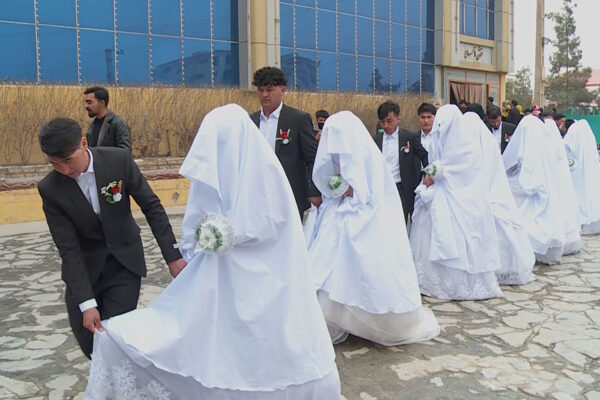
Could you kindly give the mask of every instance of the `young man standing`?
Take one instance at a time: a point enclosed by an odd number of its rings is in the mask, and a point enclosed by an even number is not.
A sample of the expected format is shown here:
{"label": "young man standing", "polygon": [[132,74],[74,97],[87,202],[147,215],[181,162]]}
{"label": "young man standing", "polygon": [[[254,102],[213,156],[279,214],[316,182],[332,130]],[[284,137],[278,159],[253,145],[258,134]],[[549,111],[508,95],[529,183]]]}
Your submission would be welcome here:
{"label": "young man standing", "polygon": [[312,173],[317,147],[317,141],[314,134],[312,121],[309,114],[283,104],[287,81],[285,76],[279,68],[271,67],[265,67],[256,71],[253,78],[253,84],[257,89],[258,98],[262,108],[250,116],[274,151],[280,161],[290,183],[301,219],[305,210],[309,208],[311,203],[318,207],[321,203],[321,195],[311,182]]}
{"label": "young man standing", "polygon": [[105,88],[99,87],[90,87],[84,91],[85,97],[85,107],[89,117],[93,119],[86,134],[89,147],[108,146],[131,149],[131,135],[127,123],[120,117],[112,112],[108,107],[109,97],[108,92]]}
{"label": "young man standing", "polygon": [[40,146],[54,168],[38,185],[48,226],[62,260],[62,279],[66,282],[65,300],[71,328],[84,354],[89,358],[92,350],[94,332],[103,330],[102,320],[136,309],[140,290],[141,278],[146,275],[146,268],[140,230],[133,218],[130,207],[130,196],[134,198],[145,215],[169,268],[173,278],[187,265],[177,248],[176,240],[164,208],[133,160],[128,150],[110,147],[88,148],[87,138],[83,137],[80,127],[75,121],[65,118],[57,118],[47,123],[39,134]]}
{"label": "young man standing", "polygon": [[429,135],[433,127],[433,124],[437,110],[437,109],[433,104],[427,103],[422,103],[419,107],[417,111],[418,117],[418,121],[420,128],[420,136],[421,142],[424,148],[429,152],[431,143],[431,138]]}
{"label": "young man standing", "polygon": [[408,215],[412,213],[414,206],[415,190],[421,180],[421,168],[428,165],[427,151],[420,142],[419,137],[416,133],[399,128],[400,118],[400,109],[398,104],[391,101],[386,101],[379,106],[378,113],[379,122],[384,133],[378,133],[374,138],[377,145],[382,152],[394,179],[401,199],[406,223],[408,219]]}

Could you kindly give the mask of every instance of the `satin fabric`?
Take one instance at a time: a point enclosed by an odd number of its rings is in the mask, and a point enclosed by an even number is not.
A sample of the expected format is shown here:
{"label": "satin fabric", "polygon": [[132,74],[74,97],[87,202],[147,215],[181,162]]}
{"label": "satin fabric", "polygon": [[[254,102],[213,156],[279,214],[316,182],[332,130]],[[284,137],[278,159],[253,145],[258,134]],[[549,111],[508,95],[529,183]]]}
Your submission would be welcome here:
{"label": "satin fabric", "polygon": [[[429,339],[439,334],[439,327],[433,313],[422,305],[413,261],[405,227],[401,201],[391,174],[381,153],[361,121],[348,110],[329,116],[324,126],[313,170],[313,182],[323,194],[323,202],[318,210],[313,209],[305,227],[309,251],[309,261],[313,271],[314,282],[325,317],[331,327],[332,337],[336,342],[343,339],[348,332],[384,345],[405,344]],[[353,189],[352,197],[338,198],[327,197],[329,176],[341,174]]]}
{"label": "satin fabric", "polygon": [[596,234],[600,232],[600,156],[598,152],[595,138],[587,120],[579,120],[570,127],[564,138],[564,142],[569,158],[573,160],[573,165],[571,169],[571,174],[576,195],[578,202],[578,209],[580,218],[581,230],[581,234]]}
{"label": "satin fabric", "polygon": [[499,148],[496,140],[478,116],[473,113],[466,113],[464,117],[465,121],[479,131],[479,135],[481,147],[481,152],[484,162],[484,169],[487,174],[489,186],[489,198],[496,228],[497,242],[500,258],[500,268],[496,272],[500,285],[525,285],[534,279],[532,271],[535,263],[535,255],[530,243],[510,188]]}
{"label": "satin fabric", "polygon": [[[141,380],[149,373],[172,393],[194,393],[205,399],[341,399],[334,354],[325,322],[316,297],[308,264],[306,247],[292,192],[282,167],[258,129],[241,107],[232,104],[215,109],[205,116],[179,174],[190,179],[191,186],[184,219],[181,250],[189,264],[148,308],[135,311],[106,321],[104,336],[98,335],[92,362],[93,371],[95,359],[119,360],[121,354],[134,368],[135,375]],[[219,213],[228,220],[234,230],[234,247],[226,254],[194,252],[196,223],[207,213]]]}
{"label": "satin fabric", "polygon": [[420,185],[416,191],[417,197],[410,235],[410,242],[414,255],[421,293],[443,299],[481,299],[502,296],[495,273],[500,267],[498,248],[488,244],[497,242],[494,219],[488,198],[489,182],[480,148],[479,129],[473,127],[455,105],[445,105],[440,108],[436,114],[433,126],[429,156],[430,163],[440,163],[443,168],[443,176],[430,186]]}

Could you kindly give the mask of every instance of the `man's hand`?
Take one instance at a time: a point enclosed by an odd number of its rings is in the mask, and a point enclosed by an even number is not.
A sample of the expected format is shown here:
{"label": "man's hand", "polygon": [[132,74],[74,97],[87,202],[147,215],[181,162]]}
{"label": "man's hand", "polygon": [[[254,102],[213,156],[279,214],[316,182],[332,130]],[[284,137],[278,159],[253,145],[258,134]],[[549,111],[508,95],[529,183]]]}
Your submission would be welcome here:
{"label": "man's hand", "polygon": [[344,198],[347,197],[353,197],[353,188],[350,186],[347,191],[346,191],[342,197]]}
{"label": "man's hand", "polygon": [[178,274],[184,269],[187,264],[185,260],[186,259],[180,258],[178,259],[173,261],[169,263],[168,262],[169,271],[173,278],[177,277]]}
{"label": "man's hand", "polygon": [[322,130],[320,130],[316,133],[315,138],[318,142],[319,141],[322,133]]}
{"label": "man's hand", "polygon": [[314,206],[318,208],[321,204],[322,203],[322,199],[321,196],[310,196],[312,197],[308,197],[309,202],[314,205]]}
{"label": "man's hand", "polygon": [[423,184],[429,187],[434,184],[434,181],[430,175],[426,174],[423,179]]}
{"label": "man's hand", "polygon": [[94,334],[97,329],[101,333],[104,330],[100,319],[100,315],[96,307],[88,309],[83,312],[83,326]]}

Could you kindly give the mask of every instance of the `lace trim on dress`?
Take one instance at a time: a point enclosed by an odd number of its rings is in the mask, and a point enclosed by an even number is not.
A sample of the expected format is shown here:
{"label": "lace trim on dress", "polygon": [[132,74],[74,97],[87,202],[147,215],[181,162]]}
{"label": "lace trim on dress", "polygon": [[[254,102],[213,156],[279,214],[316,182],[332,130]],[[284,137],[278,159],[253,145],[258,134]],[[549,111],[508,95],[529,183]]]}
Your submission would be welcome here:
{"label": "lace trim on dress", "polygon": [[122,360],[120,364],[114,366],[110,369],[101,356],[93,354],[90,370],[90,375],[87,389],[85,395],[86,399],[100,400],[109,399],[154,400],[171,400],[171,393],[161,384],[155,380],[150,380],[146,386],[138,386],[133,368],[129,360]]}

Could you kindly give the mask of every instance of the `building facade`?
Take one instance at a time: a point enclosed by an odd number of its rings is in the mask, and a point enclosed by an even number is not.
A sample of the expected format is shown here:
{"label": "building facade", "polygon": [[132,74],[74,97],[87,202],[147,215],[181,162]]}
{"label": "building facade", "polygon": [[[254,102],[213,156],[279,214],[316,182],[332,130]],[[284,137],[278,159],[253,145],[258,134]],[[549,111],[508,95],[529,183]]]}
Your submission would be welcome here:
{"label": "building facade", "polygon": [[505,75],[512,67],[512,0],[101,0],[0,0],[0,81],[8,83],[51,84],[80,84],[220,86],[250,88],[252,71],[265,65],[282,67],[293,90],[381,93],[420,92],[434,93],[446,103],[462,99],[483,102],[490,95],[498,103],[502,97]]}

